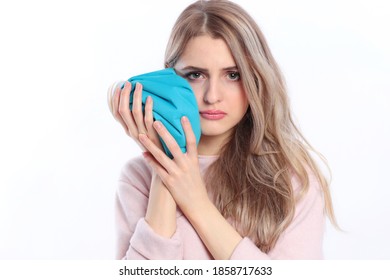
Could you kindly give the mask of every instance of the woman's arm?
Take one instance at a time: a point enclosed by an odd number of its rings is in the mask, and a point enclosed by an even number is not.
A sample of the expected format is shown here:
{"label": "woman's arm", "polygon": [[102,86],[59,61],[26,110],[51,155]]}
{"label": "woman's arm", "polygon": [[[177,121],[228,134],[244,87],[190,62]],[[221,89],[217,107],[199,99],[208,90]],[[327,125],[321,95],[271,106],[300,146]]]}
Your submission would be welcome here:
{"label": "woman's arm", "polygon": [[[187,140],[187,153],[183,154],[173,138],[161,123],[156,122],[154,127],[167,145],[174,157],[173,161],[169,158],[151,142],[146,135],[140,135],[139,139],[149,152],[143,155],[165,184],[176,202],[199,235],[203,242],[215,259],[317,259],[322,258],[322,242],[325,218],[323,210],[323,203],[320,189],[317,181],[311,176],[311,185],[307,194],[296,206],[295,216],[291,224],[281,236],[273,249],[267,255],[259,249],[246,237],[242,238],[236,230],[219,212],[209,199],[199,171],[196,147],[189,121],[184,118],[183,125]],[[297,183],[293,181],[297,190]]]}
{"label": "woman's arm", "polygon": [[205,245],[208,249],[215,259],[225,260],[230,258],[238,244],[241,242],[242,238],[235,228],[230,225],[227,221],[220,213],[211,201],[207,199],[202,205],[196,206],[194,205],[197,209],[193,211],[189,210],[185,213],[187,218],[195,229]]}
{"label": "woman's arm", "polygon": [[[309,171],[309,190],[296,205],[294,217],[291,223],[281,235],[276,243],[275,247],[271,251],[266,254],[260,251],[258,247],[248,238],[244,238],[238,245],[232,255],[230,259],[270,259],[291,260],[295,259],[308,260],[313,260],[323,259],[323,238],[325,230],[325,226],[326,216],[324,212],[324,202],[320,185],[317,179]],[[292,181],[295,192],[299,192],[300,186],[298,181],[294,177]]]}
{"label": "woman's arm", "polygon": [[[116,227],[117,238],[116,255],[116,259],[183,259],[182,240],[176,231],[169,237],[165,237],[156,232],[145,219],[146,213],[149,206],[151,198],[150,193],[152,172],[143,159],[139,157],[128,162],[122,170],[116,195],[115,207]],[[171,217],[176,214],[169,213]],[[172,217],[175,221],[177,217]],[[164,220],[166,218],[161,215]]]}
{"label": "woman's arm", "polygon": [[144,154],[144,156],[167,187],[184,214],[191,223],[206,246],[215,259],[229,259],[233,251],[242,238],[237,232],[224,218],[215,207],[208,197],[207,192],[200,173],[197,152],[195,137],[192,131],[191,126],[187,118],[183,118],[182,123],[186,135],[187,143],[187,153],[183,154],[180,149],[175,140],[160,122],[155,122],[154,127],[164,141],[174,157],[173,161],[153,144],[147,136],[142,134],[139,137],[140,141],[149,152]]}
{"label": "woman's arm", "polygon": [[[147,200],[141,198],[137,188],[141,182],[136,183],[136,176],[130,176],[130,178],[121,177],[121,184],[125,184],[126,193],[122,193],[117,199],[117,205],[118,223],[126,233],[126,223],[134,223],[134,220],[126,220],[124,215],[132,216],[132,213],[123,213],[135,210],[141,202],[137,199],[143,200],[142,205],[148,205],[142,216],[143,220],[138,228],[143,230],[128,229],[124,240],[131,238],[130,243],[137,246],[139,255],[134,253],[135,246],[130,246],[130,250],[133,254],[127,254],[127,257],[133,256],[147,258],[154,258],[156,254],[148,252],[148,249],[153,246],[158,249],[154,241],[160,238],[169,238],[173,236],[176,230],[176,204],[171,195],[158,176],[153,172],[148,176],[152,178],[148,190],[148,195]],[[157,148],[162,150],[162,146],[156,132],[152,127],[153,119],[153,101],[150,96],[145,103],[144,113],[142,107],[142,85],[138,83],[133,93],[133,108],[130,112],[130,105],[131,83],[125,82],[123,89],[117,84],[110,89],[108,94],[109,105],[111,112],[115,118],[122,126],[128,135],[139,144],[142,149],[145,149],[138,141],[138,137],[139,133],[146,133]],[[136,241],[140,231],[145,235],[149,236],[148,243],[144,243],[142,238]],[[126,209],[129,205],[133,210]],[[151,239],[152,233],[156,235]],[[123,200],[123,195],[128,198]],[[144,168],[148,168],[145,164]],[[143,172],[141,170],[138,174]],[[123,237],[118,238],[123,239]]]}
{"label": "woman's arm", "polygon": [[159,176],[154,173],[152,177],[152,182],[149,195],[148,205],[145,217],[145,220],[149,225],[155,232],[163,237],[169,238],[172,237],[176,230],[176,203],[172,196],[164,185]]}

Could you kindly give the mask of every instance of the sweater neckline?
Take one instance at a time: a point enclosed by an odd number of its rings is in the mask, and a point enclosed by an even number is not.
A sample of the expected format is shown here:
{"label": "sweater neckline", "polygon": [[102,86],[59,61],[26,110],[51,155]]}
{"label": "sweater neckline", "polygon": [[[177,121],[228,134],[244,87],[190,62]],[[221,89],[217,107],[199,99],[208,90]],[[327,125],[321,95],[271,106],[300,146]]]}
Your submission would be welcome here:
{"label": "sweater neckline", "polygon": [[198,155],[198,159],[201,166],[207,166],[213,162],[218,159],[219,155]]}
{"label": "sweater neckline", "polygon": [[216,159],[220,156],[218,155],[198,155],[198,158],[201,160],[205,160]]}
{"label": "sweater neckline", "polygon": [[198,154],[198,157],[201,158],[215,158],[220,156],[218,155],[204,155]]}

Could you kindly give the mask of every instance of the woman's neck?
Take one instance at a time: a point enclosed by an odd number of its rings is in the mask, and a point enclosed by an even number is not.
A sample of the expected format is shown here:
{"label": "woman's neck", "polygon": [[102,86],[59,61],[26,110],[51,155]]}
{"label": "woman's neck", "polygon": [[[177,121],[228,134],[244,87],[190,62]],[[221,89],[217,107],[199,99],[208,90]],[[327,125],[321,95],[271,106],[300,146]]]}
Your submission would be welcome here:
{"label": "woman's neck", "polygon": [[222,147],[226,142],[226,138],[222,137],[212,136],[208,136],[202,135],[199,142],[198,147],[198,153],[199,155],[210,156],[219,155]]}

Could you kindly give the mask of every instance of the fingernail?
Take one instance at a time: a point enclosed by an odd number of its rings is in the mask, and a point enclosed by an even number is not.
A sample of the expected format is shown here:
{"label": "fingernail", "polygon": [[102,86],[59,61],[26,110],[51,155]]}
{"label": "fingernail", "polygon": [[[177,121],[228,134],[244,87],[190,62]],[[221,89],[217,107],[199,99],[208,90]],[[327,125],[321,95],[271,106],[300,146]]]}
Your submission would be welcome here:
{"label": "fingernail", "polygon": [[183,116],[182,119],[183,122],[188,122],[189,121],[187,117],[185,116]]}

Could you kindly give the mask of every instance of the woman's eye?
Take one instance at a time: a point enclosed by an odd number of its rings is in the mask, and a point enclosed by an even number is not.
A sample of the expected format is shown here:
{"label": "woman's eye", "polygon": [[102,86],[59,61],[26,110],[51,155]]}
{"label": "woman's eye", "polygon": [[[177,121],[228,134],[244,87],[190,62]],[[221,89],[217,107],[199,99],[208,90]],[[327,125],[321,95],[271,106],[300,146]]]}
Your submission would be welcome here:
{"label": "woman's eye", "polygon": [[240,80],[240,74],[237,72],[232,72],[228,73],[228,78],[231,80],[235,81]]}
{"label": "woman's eye", "polygon": [[201,78],[202,76],[203,75],[199,72],[192,72],[190,73],[189,73],[185,75],[186,77],[187,78],[191,80],[195,80]]}

